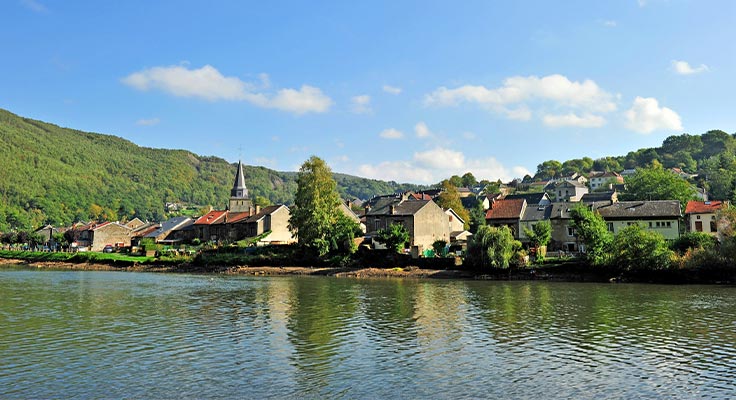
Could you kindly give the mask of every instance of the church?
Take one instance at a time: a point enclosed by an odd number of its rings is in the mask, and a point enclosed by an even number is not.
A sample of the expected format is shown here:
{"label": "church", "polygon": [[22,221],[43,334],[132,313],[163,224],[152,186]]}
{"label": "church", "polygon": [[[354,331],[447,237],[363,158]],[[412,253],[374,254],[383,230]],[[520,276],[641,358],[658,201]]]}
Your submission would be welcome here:
{"label": "church", "polygon": [[195,236],[204,242],[212,242],[221,243],[234,242],[268,233],[269,234],[259,240],[258,245],[277,244],[292,244],[295,240],[288,227],[290,212],[288,207],[284,205],[271,205],[262,209],[249,198],[249,194],[245,181],[242,162],[238,161],[235,179],[230,195],[227,208],[223,210],[213,210],[199,218],[194,223]]}

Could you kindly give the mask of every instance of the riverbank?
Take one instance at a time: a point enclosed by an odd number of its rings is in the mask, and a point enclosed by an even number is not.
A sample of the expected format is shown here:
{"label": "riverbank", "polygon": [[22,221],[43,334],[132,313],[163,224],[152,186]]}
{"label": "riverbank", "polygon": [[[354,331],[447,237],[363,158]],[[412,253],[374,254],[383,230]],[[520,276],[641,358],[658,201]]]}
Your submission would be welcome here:
{"label": "riverbank", "polygon": [[335,267],[331,266],[307,266],[229,265],[206,265],[187,263],[159,263],[149,261],[144,263],[116,262],[76,262],[13,258],[0,258],[0,268],[22,268],[46,270],[115,271],[163,273],[223,274],[234,275],[269,276],[286,276],[290,275],[311,276],[326,276],[344,278],[395,278],[418,279],[451,279],[513,281],[533,281],[538,280],[560,282],[587,282],[685,284],[736,284],[736,271],[719,269],[677,269],[650,271],[625,271],[609,268],[593,268],[573,260],[532,267],[486,270],[481,271],[461,268],[452,268],[438,269],[407,265],[398,267],[364,266]]}

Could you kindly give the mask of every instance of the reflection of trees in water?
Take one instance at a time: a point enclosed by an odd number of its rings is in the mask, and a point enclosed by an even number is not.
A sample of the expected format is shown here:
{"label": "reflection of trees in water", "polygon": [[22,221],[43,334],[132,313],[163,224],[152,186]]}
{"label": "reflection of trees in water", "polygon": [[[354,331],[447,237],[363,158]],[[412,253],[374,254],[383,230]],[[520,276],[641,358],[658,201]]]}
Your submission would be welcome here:
{"label": "reflection of trees in water", "polygon": [[360,327],[354,326],[355,316],[358,306],[356,287],[352,281],[326,278],[299,278],[293,280],[287,326],[289,339],[294,349],[292,364],[298,369],[296,378],[305,395],[328,395],[318,390],[330,387],[330,381],[341,381],[335,370],[352,354],[349,347],[355,345],[349,336]]}

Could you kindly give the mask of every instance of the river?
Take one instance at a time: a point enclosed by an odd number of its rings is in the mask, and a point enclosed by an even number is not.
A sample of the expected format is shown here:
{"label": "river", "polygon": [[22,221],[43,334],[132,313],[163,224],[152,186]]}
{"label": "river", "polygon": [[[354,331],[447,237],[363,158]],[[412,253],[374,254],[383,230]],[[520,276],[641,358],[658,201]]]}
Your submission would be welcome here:
{"label": "river", "polygon": [[719,398],[736,396],[736,288],[719,286],[666,286],[662,285],[369,279],[317,277],[255,277],[86,271],[45,271],[0,269],[0,398],[502,398]]}

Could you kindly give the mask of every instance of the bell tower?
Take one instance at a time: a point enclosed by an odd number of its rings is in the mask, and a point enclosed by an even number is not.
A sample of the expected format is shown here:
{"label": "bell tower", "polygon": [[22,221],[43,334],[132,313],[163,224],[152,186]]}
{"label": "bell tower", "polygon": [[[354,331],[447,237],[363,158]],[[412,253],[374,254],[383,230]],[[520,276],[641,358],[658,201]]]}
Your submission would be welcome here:
{"label": "bell tower", "polygon": [[249,198],[248,190],[245,184],[245,180],[241,161],[238,162],[236,175],[233,187],[231,190],[231,195],[229,201],[228,210],[234,212],[248,212],[252,211],[252,202]]}

